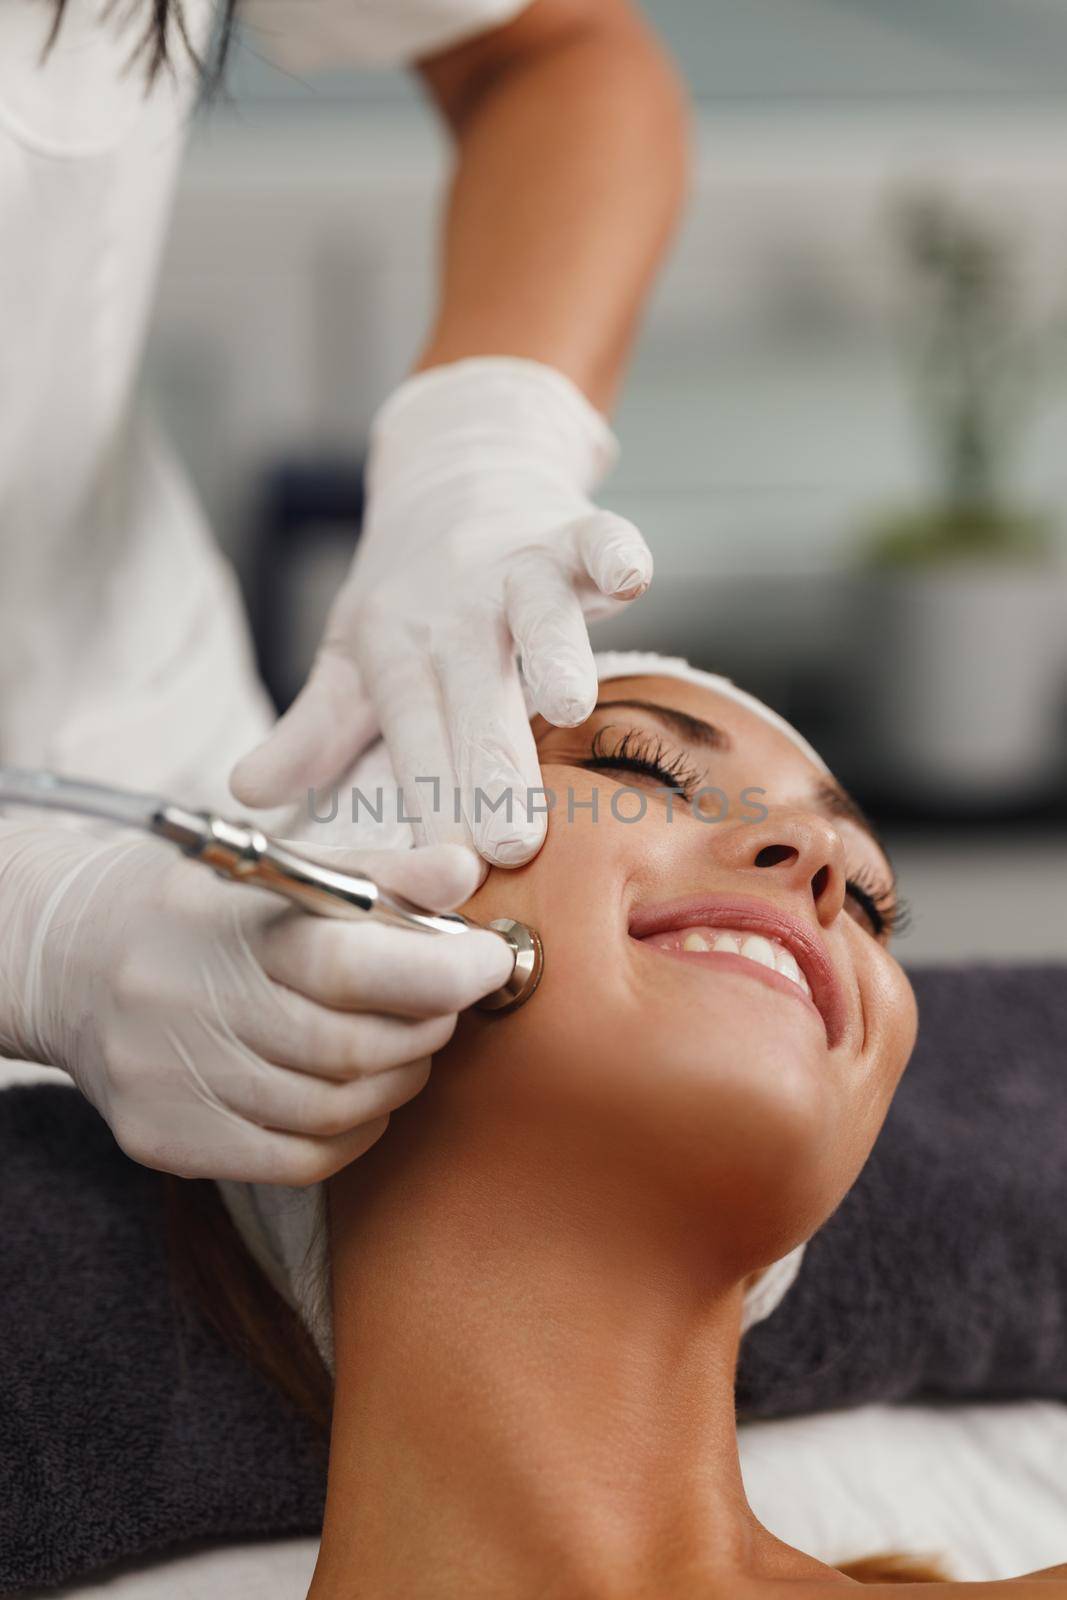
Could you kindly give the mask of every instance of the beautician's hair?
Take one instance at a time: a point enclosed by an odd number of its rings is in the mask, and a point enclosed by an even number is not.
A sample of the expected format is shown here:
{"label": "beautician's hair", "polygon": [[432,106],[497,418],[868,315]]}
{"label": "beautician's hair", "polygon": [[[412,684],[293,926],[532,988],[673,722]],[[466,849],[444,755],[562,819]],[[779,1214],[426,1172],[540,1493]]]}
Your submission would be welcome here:
{"label": "beautician's hair", "polygon": [[[184,50],[196,64],[201,74],[205,93],[210,93],[221,84],[228,50],[232,40],[238,0],[218,0],[219,17],[212,44],[206,56],[201,56],[194,48],[188,32],[182,0],[101,0],[101,23],[130,27],[134,36],[129,65],[143,65],[147,87],[151,85],[162,71],[173,68],[175,50]],[[46,50],[51,50],[61,30],[68,0],[54,0],[54,19]]]}
{"label": "beautician's hair", "polygon": [[[333,1383],[310,1337],[294,1310],[282,1299],[250,1256],[213,1182],[166,1176],[162,1178],[166,1192],[167,1247],[173,1286],[181,1304],[213,1328],[219,1338],[271,1382],[325,1436],[329,1430]],[[950,1581],[944,1570],[933,1561],[887,1552],[839,1565],[838,1570],[860,1583],[933,1583]]]}

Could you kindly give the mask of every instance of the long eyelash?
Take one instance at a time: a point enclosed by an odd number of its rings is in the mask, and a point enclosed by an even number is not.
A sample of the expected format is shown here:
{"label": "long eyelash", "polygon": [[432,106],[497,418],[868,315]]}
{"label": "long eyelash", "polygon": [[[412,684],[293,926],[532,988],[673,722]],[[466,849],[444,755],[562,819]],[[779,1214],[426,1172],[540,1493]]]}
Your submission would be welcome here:
{"label": "long eyelash", "polygon": [[591,755],[579,764],[586,767],[600,770],[609,769],[629,771],[651,777],[689,799],[700,785],[700,773],[690,765],[682,752],[670,749],[658,736],[635,728],[626,731],[613,749],[607,749],[605,742],[608,736],[619,732],[614,724],[597,729],[591,742]]}
{"label": "long eyelash", "polygon": [[867,869],[861,869],[848,878],[846,885],[848,891],[858,902],[876,929],[878,936],[893,934],[900,936],[911,926],[912,918],[910,906],[896,891],[894,886],[878,882]]}

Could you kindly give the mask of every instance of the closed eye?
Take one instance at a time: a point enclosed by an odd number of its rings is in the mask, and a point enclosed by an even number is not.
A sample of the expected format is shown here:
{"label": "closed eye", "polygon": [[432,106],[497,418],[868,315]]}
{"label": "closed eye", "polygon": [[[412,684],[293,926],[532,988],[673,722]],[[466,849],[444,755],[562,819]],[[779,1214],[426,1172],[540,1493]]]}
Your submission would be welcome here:
{"label": "closed eye", "polygon": [[897,893],[894,883],[880,884],[868,873],[864,871],[846,879],[846,893],[858,908],[870,931],[875,938],[887,940],[891,934],[903,934],[911,924],[911,914],[909,904]]}
{"label": "closed eye", "polygon": [[591,742],[591,754],[575,763],[588,770],[617,771],[644,776],[690,800],[700,785],[701,775],[689,762],[683,751],[670,748],[659,736],[637,728],[629,728],[620,734],[617,725],[608,725],[597,730]]}

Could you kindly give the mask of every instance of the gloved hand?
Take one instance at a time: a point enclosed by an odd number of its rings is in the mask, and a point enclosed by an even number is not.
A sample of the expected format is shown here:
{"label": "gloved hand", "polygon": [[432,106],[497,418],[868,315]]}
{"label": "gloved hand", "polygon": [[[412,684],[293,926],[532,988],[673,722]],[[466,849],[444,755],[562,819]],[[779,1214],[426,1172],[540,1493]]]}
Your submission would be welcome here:
{"label": "gloved hand", "polygon": [[[436,938],[416,931],[312,917],[262,891],[229,885],[154,841],[100,843],[68,832],[2,825],[0,837],[0,1054],[62,1066],[104,1116],[124,1150],[140,1163],[183,1175],[302,1185],[327,1178],[380,1138],[391,1112],[424,1087],[432,1056],[451,1036],[458,1012],[507,980],[513,960],[502,940],[486,930]],[[346,869],[364,867],[381,883],[433,909],[451,909],[474,892],[480,865],[472,852],[448,845],[425,851],[315,852]]]}
{"label": "gloved hand", "polygon": [[[350,575],[336,598],[308,684],[266,742],[236,765],[232,790],[247,805],[271,806],[337,780],[380,727],[419,839],[471,842],[490,862],[515,867],[533,856],[544,840],[545,817],[526,814],[527,791],[542,781],[514,657],[517,645],[535,710],[560,727],[582,723],[596,702],[597,680],[586,624],[642,593],[651,581],[652,558],[639,532],[626,520],[595,507],[589,496],[614,456],[615,442],[605,422],[566,376],[536,362],[491,356],[432,369],[406,382],[386,404],[374,424],[368,468],[368,514]],[[459,818],[452,801],[458,784],[462,804]]]}

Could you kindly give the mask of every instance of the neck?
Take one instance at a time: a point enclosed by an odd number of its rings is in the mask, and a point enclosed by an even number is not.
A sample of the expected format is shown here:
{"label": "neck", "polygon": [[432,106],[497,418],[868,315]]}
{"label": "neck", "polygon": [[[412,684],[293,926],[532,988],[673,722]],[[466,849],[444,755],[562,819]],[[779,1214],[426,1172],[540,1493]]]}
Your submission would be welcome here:
{"label": "neck", "polygon": [[733,1393],[742,1286],[723,1277],[701,1227],[669,1205],[658,1208],[631,1175],[590,1169],[589,1153],[502,1120],[493,1129],[467,1115],[449,1118],[447,1095],[396,1119],[383,1143],[334,1181],[330,1194],[337,1384],[325,1529],[311,1600],[417,1595],[420,1600],[546,1600],[707,1594],[709,1582],[762,1571],[784,1574],[782,1548],[756,1522],[746,1502],[737,1456]]}

